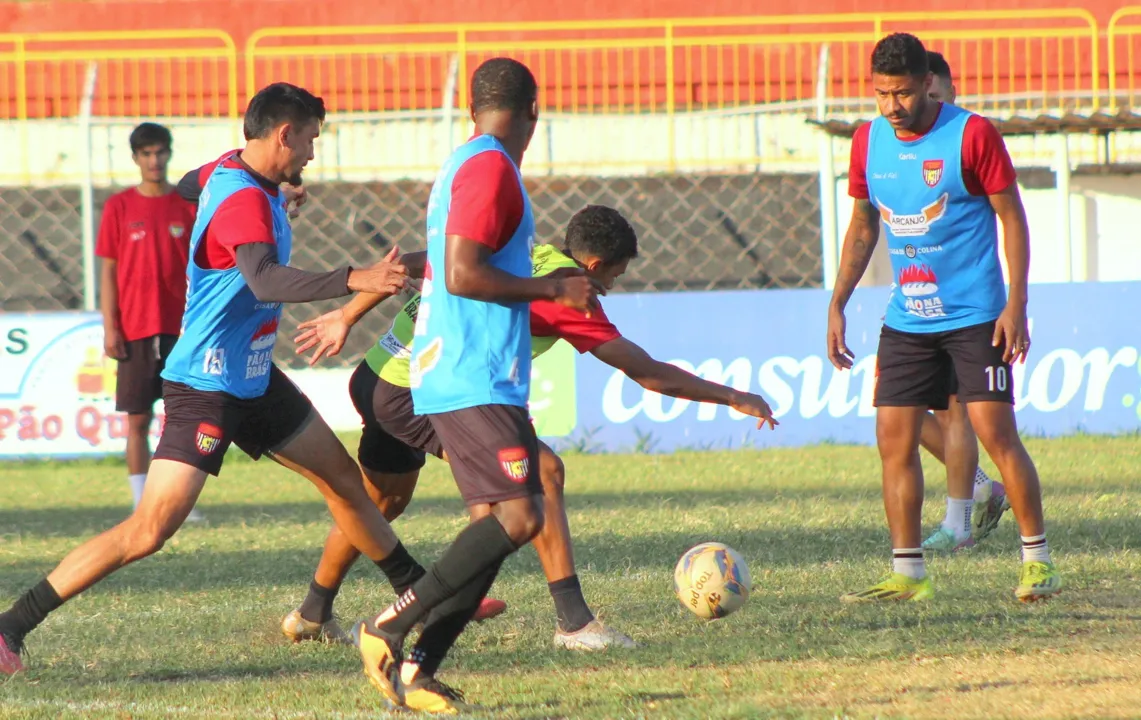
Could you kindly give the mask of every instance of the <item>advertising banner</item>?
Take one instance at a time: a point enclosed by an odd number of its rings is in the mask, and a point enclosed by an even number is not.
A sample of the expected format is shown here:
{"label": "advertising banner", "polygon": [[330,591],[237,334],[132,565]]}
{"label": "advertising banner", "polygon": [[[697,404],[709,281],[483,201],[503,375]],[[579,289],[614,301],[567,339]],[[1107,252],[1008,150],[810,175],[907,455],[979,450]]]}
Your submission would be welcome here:
{"label": "advertising banner", "polygon": [[[617,370],[560,342],[533,365],[531,411],[539,434],[557,447],[597,451],[660,451],[804,445],[825,442],[870,444],[874,442],[875,353],[889,291],[883,287],[856,290],[847,312],[847,343],[856,356],[852,370],[837,372],[827,360],[825,342],[829,291],[799,290],[616,294],[603,299],[607,314],[623,334],[655,356],[711,380],[765,396],[781,423],[777,430],[756,430],[754,421],[724,407],[669,398],[644,390]],[[1014,368],[1012,378],[1020,429],[1029,434],[1051,436],[1076,433],[1113,434],[1141,430],[1141,341],[1132,314],[1141,304],[1141,282],[1032,285],[1029,313],[1033,343],[1029,361]],[[104,357],[100,316],[82,313],[0,314],[0,458],[80,456],[122,452],[125,446],[126,417],[114,411],[115,362]],[[351,368],[287,371],[335,430],[355,430],[360,424],[346,393]],[[164,418],[161,400],[150,433],[157,440]]]}

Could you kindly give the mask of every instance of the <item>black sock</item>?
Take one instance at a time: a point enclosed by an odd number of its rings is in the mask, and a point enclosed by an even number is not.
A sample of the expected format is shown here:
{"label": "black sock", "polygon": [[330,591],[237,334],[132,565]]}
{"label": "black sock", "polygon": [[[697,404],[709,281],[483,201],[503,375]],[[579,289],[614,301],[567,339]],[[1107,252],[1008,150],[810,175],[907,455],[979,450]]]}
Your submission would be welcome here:
{"label": "black sock", "polygon": [[566,578],[548,584],[549,590],[556,607],[558,626],[561,631],[568,633],[577,632],[595,619],[584,598],[579,580],[576,574]]}
{"label": "black sock", "polygon": [[339,591],[340,584],[332,589],[320,585],[315,578],[310,585],[308,594],[300,608],[300,614],[303,619],[310,622],[325,623],[332,619],[332,610],[335,599]]}
{"label": "black sock", "polygon": [[395,606],[396,615],[377,626],[377,630],[394,639],[401,639],[434,608],[480,575],[488,568],[515,552],[517,548],[495,515],[488,515],[466,527],[432,568],[399,598]]}
{"label": "black sock", "polygon": [[380,570],[384,573],[398,596],[403,594],[418,580],[423,577],[426,571],[408,552],[401,542],[397,545],[387,557],[375,563]]}
{"label": "black sock", "polygon": [[499,560],[449,598],[432,610],[421,634],[408,659],[419,666],[421,676],[434,676],[449,651],[479,608],[480,604],[491,588],[502,564]]}
{"label": "black sock", "polygon": [[63,603],[56,591],[45,578],[17,600],[9,610],[0,614],[0,632],[10,636],[17,642],[21,642],[24,636],[41,623],[49,613],[60,607]]}

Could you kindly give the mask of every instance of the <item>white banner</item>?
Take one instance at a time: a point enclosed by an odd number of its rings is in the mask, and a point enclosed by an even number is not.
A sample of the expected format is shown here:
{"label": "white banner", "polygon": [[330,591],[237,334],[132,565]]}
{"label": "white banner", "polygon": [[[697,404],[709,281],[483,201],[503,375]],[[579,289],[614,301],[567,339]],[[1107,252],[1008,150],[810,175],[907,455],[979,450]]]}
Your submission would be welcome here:
{"label": "white banner", "polygon": [[[115,411],[116,362],[104,355],[102,320],[99,314],[74,312],[66,313],[0,313],[0,459],[39,457],[61,458],[124,453],[127,415]],[[290,371],[289,375],[312,400],[320,413],[335,430],[359,429],[360,421],[348,398],[347,387],[351,369]],[[155,404],[155,420],[151,427],[152,449],[157,443],[165,418],[162,400]]]}

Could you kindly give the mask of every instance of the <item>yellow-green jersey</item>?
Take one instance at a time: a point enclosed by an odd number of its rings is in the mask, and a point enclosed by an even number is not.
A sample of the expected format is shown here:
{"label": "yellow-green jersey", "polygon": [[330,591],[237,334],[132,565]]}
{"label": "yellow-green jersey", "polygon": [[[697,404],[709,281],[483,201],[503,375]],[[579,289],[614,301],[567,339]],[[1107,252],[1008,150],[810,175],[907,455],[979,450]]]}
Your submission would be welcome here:
{"label": "yellow-green jersey", "polygon": [[[532,357],[536,357],[547,351],[560,339],[565,339],[581,353],[588,352],[603,343],[619,337],[618,331],[600,310],[587,318],[585,314],[550,301],[536,301],[531,304]],[[388,330],[366,354],[365,361],[376,374],[387,382],[399,387],[410,387],[409,373],[411,349],[420,298],[418,293],[405,303]],[[575,261],[552,245],[536,245],[532,252],[533,277],[542,277],[562,268],[577,267]]]}

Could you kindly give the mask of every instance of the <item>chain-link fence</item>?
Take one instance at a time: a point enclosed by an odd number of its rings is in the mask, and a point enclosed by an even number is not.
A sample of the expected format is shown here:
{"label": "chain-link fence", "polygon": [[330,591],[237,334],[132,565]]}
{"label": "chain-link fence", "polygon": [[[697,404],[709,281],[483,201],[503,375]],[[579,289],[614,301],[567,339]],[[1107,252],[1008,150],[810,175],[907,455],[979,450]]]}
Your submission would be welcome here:
{"label": "chain-link fence", "polygon": [[[820,287],[822,278],[818,178],[813,175],[712,175],[621,178],[541,178],[528,181],[540,242],[558,243],[570,217],[587,204],[607,204],[624,212],[639,233],[640,255],[616,288],[616,292],[761,288]],[[0,297],[5,311],[78,309],[82,306],[81,227],[78,189],[0,188]],[[405,252],[423,248],[424,211],[431,186],[426,182],[411,181],[369,184],[321,184],[310,187],[310,200],[294,224],[295,240],[292,264],[305,269],[329,269],[347,264],[362,265],[379,258],[395,243]],[[392,301],[375,310],[353,334],[340,361],[354,363],[399,308]],[[279,362],[296,365],[288,336],[301,321],[338,305],[332,302],[287,306]],[[98,191],[94,203],[100,208],[111,191]]]}

